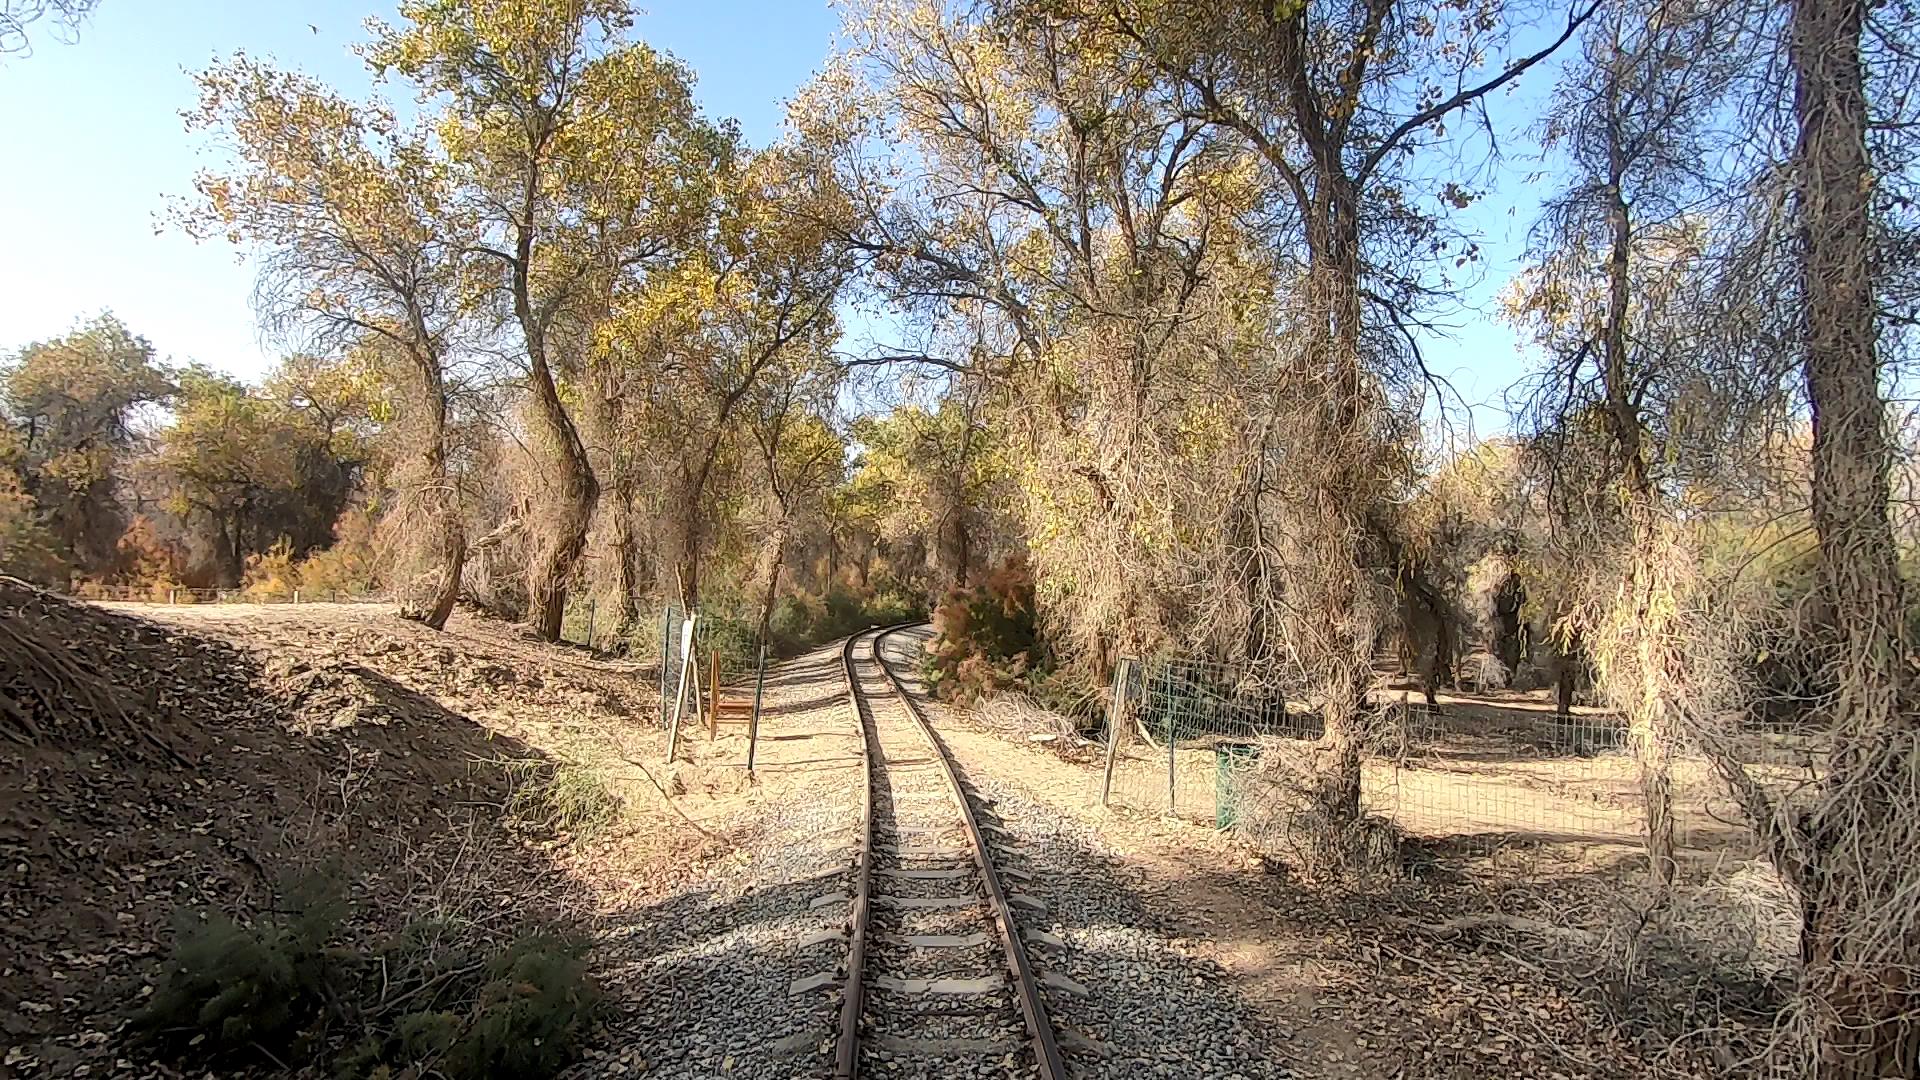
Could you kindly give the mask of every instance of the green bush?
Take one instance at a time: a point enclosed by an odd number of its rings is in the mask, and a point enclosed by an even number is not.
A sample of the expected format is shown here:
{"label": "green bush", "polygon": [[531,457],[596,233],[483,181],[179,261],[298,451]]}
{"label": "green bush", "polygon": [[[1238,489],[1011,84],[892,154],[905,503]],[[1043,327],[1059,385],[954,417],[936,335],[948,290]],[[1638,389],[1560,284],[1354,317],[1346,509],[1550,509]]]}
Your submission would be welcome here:
{"label": "green bush", "polygon": [[553,1077],[576,1057],[600,995],[588,971],[586,939],[535,926],[496,948],[473,925],[443,919],[412,922],[368,951],[344,945],[346,906],[329,901],[302,904],[248,926],[219,913],[184,927],[154,999],[136,1020],[137,1027],[174,1055],[208,1060],[266,1054],[297,1069],[329,1069],[342,1080],[435,1074],[451,1080]]}
{"label": "green bush", "polygon": [[333,947],[347,909],[336,894],[313,882],[301,882],[288,900],[291,916],[280,916],[247,926],[218,911],[206,915],[203,920],[185,912],[176,917],[176,948],[151,1001],[136,1018],[135,1025],[164,1045],[182,1046],[199,1043],[215,1054],[260,1047],[283,1051],[317,1029],[330,989],[354,979],[354,955]]}
{"label": "green bush", "polygon": [[508,802],[508,811],[531,823],[582,838],[591,838],[620,820],[624,805],[619,795],[614,792],[601,772],[590,765],[533,758],[506,762],[506,772],[515,784]]}
{"label": "green bush", "polygon": [[[490,1076],[539,1077],[551,1076],[573,1060],[599,997],[587,971],[585,941],[560,935],[545,934],[519,939],[488,964],[491,977],[457,1034],[453,1035],[438,1069],[454,1080],[484,1080]],[[449,1029],[437,1020],[432,1030],[437,1039]]]}

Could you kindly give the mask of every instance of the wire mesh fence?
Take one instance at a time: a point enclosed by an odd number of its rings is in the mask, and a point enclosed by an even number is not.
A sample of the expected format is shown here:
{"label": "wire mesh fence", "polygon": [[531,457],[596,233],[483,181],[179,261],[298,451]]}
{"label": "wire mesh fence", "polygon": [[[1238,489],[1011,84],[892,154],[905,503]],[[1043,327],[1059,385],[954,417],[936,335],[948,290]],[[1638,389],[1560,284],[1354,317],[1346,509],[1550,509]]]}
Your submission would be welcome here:
{"label": "wire mesh fence", "polygon": [[384,595],[373,591],[330,589],[270,588],[257,586],[246,588],[192,588],[160,585],[148,586],[107,585],[87,583],[68,591],[75,598],[114,602],[180,605],[201,604],[242,604],[265,605],[323,603],[376,603],[388,601]]}
{"label": "wire mesh fence", "polygon": [[[1392,820],[1406,835],[1455,845],[1496,847],[1516,841],[1638,847],[1645,837],[1646,805],[1639,765],[1620,717],[1584,706],[1562,715],[1545,695],[1510,691],[1443,700],[1437,708],[1404,691],[1378,695],[1359,740],[1362,808]],[[1123,660],[1115,674],[1100,795],[1108,805],[1175,816],[1224,828],[1240,824],[1245,805],[1279,787],[1299,787],[1320,756],[1323,723],[1301,693],[1274,689],[1244,669],[1189,659]],[[1669,765],[1676,844],[1683,850],[1750,854],[1757,842],[1706,757],[1676,746]],[[1753,730],[1742,732],[1733,749],[1752,773],[1782,792],[1822,771],[1823,740],[1816,732]]]}

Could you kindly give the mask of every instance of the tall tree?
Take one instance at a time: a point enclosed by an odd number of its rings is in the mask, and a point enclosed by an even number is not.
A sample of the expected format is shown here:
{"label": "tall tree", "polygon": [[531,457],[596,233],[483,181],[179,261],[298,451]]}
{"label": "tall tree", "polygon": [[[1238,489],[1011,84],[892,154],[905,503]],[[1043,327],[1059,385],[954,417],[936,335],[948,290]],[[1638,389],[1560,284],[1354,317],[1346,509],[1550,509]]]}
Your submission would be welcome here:
{"label": "tall tree", "polygon": [[475,238],[464,250],[478,261],[497,315],[526,371],[534,433],[544,471],[537,543],[528,575],[531,624],[542,639],[558,640],[570,585],[599,499],[600,483],[561,384],[582,376],[596,316],[604,310],[610,280],[639,273],[674,250],[675,241],[705,208],[705,188],[720,142],[692,105],[689,73],[677,62],[623,36],[632,21],[627,4],[612,0],[409,0],[400,6],[401,27],[379,26],[366,55],[377,72],[396,71],[417,83],[423,107],[434,109],[461,205],[475,220]]}
{"label": "tall tree", "polygon": [[1737,139],[1728,102],[1756,51],[1736,12],[1717,5],[1631,0],[1606,4],[1584,28],[1581,56],[1567,65],[1544,126],[1545,143],[1568,164],[1572,186],[1549,200],[1533,238],[1534,266],[1509,294],[1515,313],[1551,357],[1537,380],[1535,456],[1555,472],[1557,564],[1579,584],[1559,633],[1582,643],[1594,666],[1598,691],[1627,718],[1646,806],[1650,874],[1657,888],[1671,885],[1676,869],[1669,760],[1686,727],[1726,709],[1725,688],[1714,683],[1709,653],[1727,642],[1705,625],[1703,586],[1678,504],[1716,471],[1718,435],[1745,400],[1737,372],[1715,370],[1715,327],[1703,209],[1722,199],[1726,178],[1719,165]]}
{"label": "tall tree", "polygon": [[760,641],[768,640],[782,573],[802,505],[824,493],[845,471],[846,444],[825,417],[832,408],[835,369],[823,356],[814,364],[792,364],[761,382],[747,407],[745,420],[757,448],[766,492],[760,548],[754,572],[754,584],[760,595],[756,626]]}
{"label": "tall tree", "polygon": [[1893,453],[1883,379],[1881,293],[1887,271],[1876,253],[1876,182],[1864,49],[1870,6],[1853,0],[1794,0],[1789,41],[1797,142],[1792,160],[1805,326],[1804,376],[1813,425],[1812,516],[1819,547],[1819,585],[1832,625],[1831,658],[1839,691],[1832,703],[1834,746],[1822,798],[1806,824],[1807,864],[1798,882],[1805,907],[1806,977],[1816,1003],[1818,1076],[1838,1079],[1920,1075],[1920,947],[1910,925],[1920,873],[1915,826],[1920,810],[1920,701],[1915,695],[1910,614],[1913,599],[1889,517]]}
{"label": "tall tree", "polygon": [[95,576],[109,572],[116,557],[116,544],[127,523],[120,503],[118,479],[135,444],[137,416],[143,407],[166,401],[174,392],[170,373],[156,362],[152,345],[109,314],[100,316],[60,338],[29,344],[0,367],[0,414],[17,438],[15,464],[20,492],[34,502],[39,520],[79,570]]}
{"label": "tall tree", "polygon": [[404,130],[386,107],[349,102],[313,80],[240,55],[197,74],[200,103],[187,117],[189,129],[217,135],[229,156],[196,178],[197,198],[179,209],[179,222],[197,238],[219,237],[253,248],[261,268],[256,304],[262,323],[306,347],[340,354],[370,342],[396,358],[408,390],[402,415],[414,429],[395,522],[407,522],[397,534],[422,557],[395,560],[404,568],[425,562],[429,580],[402,588],[402,614],[442,629],[457,599],[467,550],[457,480],[449,465],[448,414],[461,311],[458,255],[466,227],[449,204],[448,172],[424,134]]}
{"label": "tall tree", "polygon": [[1493,0],[1469,4],[1399,0],[1304,0],[1298,3],[1135,3],[1128,0],[1093,0],[1080,6],[1089,19],[1107,21],[1192,94],[1196,114],[1245,140],[1266,166],[1272,191],[1291,211],[1276,241],[1304,252],[1305,275],[1298,288],[1301,371],[1312,374],[1317,405],[1294,420],[1287,437],[1323,461],[1306,496],[1322,562],[1321,583],[1286,602],[1333,624],[1324,655],[1313,657],[1326,727],[1326,799],[1337,815],[1351,817],[1359,808],[1359,752],[1352,721],[1365,702],[1375,631],[1367,578],[1385,545],[1369,541],[1383,476],[1395,470],[1393,447],[1381,435],[1394,429],[1394,395],[1420,386],[1425,377],[1410,333],[1433,298],[1448,291],[1442,260],[1473,258],[1472,241],[1449,234],[1438,211],[1472,199],[1457,182],[1426,174],[1422,149],[1443,137],[1450,122],[1558,51],[1597,5],[1582,3],[1534,49],[1515,48],[1511,28],[1524,15],[1519,5]]}

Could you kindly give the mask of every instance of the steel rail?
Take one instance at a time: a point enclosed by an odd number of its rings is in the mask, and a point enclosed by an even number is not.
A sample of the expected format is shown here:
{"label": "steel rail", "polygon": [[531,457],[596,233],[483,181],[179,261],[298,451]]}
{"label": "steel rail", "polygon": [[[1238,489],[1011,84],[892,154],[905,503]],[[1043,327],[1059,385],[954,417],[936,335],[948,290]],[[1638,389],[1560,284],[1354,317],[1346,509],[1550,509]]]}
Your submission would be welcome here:
{"label": "steel rail", "polygon": [[863,803],[857,843],[854,896],[849,925],[849,947],[834,1074],[835,1080],[855,1080],[859,1032],[863,1000],[866,936],[871,894],[873,811],[872,751],[867,734],[867,724],[860,711],[863,697],[854,668],[854,648],[861,632],[849,636],[842,650],[843,672],[860,737]]}
{"label": "steel rail", "polygon": [[[978,867],[1018,1001],[1031,1040],[1038,1080],[1067,1080],[1067,1072],[1029,960],[1011,916],[1011,910],[976,817],[947,748],[912,695],[908,692],[882,656],[882,643],[890,635],[912,624],[901,624],[879,630],[873,637],[872,654],[882,673],[932,747],[963,820],[974,860]],[[865,890],[865,870],[863,865],[861,889]],[[869,783],[869,808],[871,803],[871,787]]]}

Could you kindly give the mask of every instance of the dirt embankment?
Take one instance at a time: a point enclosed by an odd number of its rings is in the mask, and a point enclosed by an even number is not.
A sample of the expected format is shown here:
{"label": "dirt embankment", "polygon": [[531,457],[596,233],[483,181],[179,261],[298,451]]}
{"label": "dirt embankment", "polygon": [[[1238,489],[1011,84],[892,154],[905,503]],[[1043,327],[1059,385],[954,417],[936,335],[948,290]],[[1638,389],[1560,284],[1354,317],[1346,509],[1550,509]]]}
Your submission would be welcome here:
{"label": "dirt embankment", "polygon": [[[466,636],[440,635],[363,608],[332,621],[311,610],[292,620],[229,618],[163,622],[67,601],[0,578],[0,1030],[0,1076],[175,1076],[130,1035],[126,1020],[153,994],[179,922],[222,911],[245,921],[277,911],[291,882],[320,871],[347,893],[349,934],[369,940],[430,916],[480,938],[505,939],[530,922],[571,921],[601,902],[601,889],[582,869],[595,851],[538,814],[507,812],[527,788],[587,742],[650,737],[652,684],[636,669],[514,639],[510,631],[465,624]],[[228,1059],[220,1067],[241,1073],[271,1062]]]}

